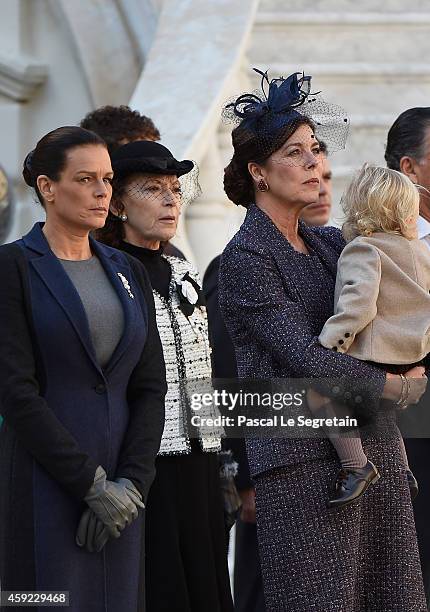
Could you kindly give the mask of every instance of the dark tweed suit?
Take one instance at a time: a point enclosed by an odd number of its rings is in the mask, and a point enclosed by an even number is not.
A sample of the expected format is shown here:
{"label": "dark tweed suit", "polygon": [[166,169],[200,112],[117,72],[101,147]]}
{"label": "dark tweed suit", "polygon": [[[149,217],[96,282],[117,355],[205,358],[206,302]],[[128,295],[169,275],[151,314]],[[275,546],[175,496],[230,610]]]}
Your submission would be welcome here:
{"label": "dark tweed suit", "polygon": [[[369,438],[364,443],[369,458],[377,464],[382,476],[380,482],[355,503],[339,510],[327,510],[326,504],[331,484],[339,468],[337,457],[327,439],[277,439],[249,439],[247,447],[251,471],[256,484],[258,532],[267,609],[273,612],[416,612],[426,610],[412,509],[398,440]],[[244,224],[223,252],[220,270],[220,304],[226,324],[235,346],[240,378],[310,377],[339,378],[342,397],[346,403],[362,402],[380,420],[382,412],[377,410],[385,379],[385,373],[376,367],[320,346],[317,339],[324,323],[332,314],[337,259],[344,245],[340,232],[333,228],[307,228],[301,224],[300,232],[310,251],[309,256],[296,252],[271,221],[257,206],[250,205]],[[327,385],[326,392],[331,395],[331,385]]]}

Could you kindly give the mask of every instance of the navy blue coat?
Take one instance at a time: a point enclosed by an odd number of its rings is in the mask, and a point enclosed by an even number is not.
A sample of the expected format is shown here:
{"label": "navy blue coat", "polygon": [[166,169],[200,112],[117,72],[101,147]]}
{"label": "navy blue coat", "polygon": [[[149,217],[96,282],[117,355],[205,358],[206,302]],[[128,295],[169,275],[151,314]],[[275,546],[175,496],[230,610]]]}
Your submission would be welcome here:
{"label": "navy blue coat", "polygon": [[[334,288],[338,258],[345,244],[340,231],[334,228],[309,228],[299,221],[299,231],[310,251],[310,256],[296,251],[264,212],[253,203],[248,210],[244,223],[223,252],[220,265],[219,284],[220,305],[224,320],[235,347],[239,378],[253,379],[292,378],[320,378],[320,389],[328,396],[332,396],[333,379],[341,393],[335,397],[356,408],[355,401],[364,403],[366,415],[375,411],[385,383],[385,371],[344,354],[325,349],[318,343],[318,336],[325,322],[333,313]],[[252,439],[246,444],[252,476],[274,468],[332,455],[333,448],[327,439],[277,439]]]}
{"label": "navy blue coat", "polygon": [[[75,532],[85,505],[82,500],[91,484],[97,465],[103,465],[110,479],[122,476],[133,480],[146,499],[154,474],[154,464],[164,424],[165,367],[157,329],[151,287],[143,266],[135,259],[121,252],[91,240],[91,248],[102,264],[122,303],[125,325],[122,337],[104,371],[97,362],[83,305],[75,288],[47,243],[39,223],[30,233],[15,243],[0,247],[0,402],[4,423],[0,431],[0,574],[3,589],[40,590],[69,590],[72,612],[134,612],[142,608],[142,517],[126,528],[118,540],[110,541],[100,554],[89,553],[75,545]],[[118,274],[128,278],[133,298],[124,286]]]}

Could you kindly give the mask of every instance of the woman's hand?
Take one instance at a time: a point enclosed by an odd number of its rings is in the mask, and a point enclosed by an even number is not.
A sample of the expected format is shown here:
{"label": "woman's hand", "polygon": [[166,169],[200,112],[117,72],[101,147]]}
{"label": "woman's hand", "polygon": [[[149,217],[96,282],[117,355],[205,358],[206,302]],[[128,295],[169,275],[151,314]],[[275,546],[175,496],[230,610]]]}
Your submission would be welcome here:
{"label": "woman's hand", "polygon": [[255,524],[256,520],[255,495],[255,489],[253,488],[243,490],[239,491],[239,495],[242,501],[242,505],[240,517],[243,522]]}
{"label": "woman's hand", "polygon": [[[426,389],[428,379],[425,373],[425,368],[421,366],[415,366],[406,372],[405,375],[408,379],[410,383],[410,390],[407,399],[407,405],[418,403]],[[382,397],[395,402],[399,400],[402,392],[402,381],[400,376],[398,375],[387,372],[385,385]]]}
{"label": "woman's hand", "polygon": [[95,475],[93,484],[88,491],[84,500],[105,526],[112,537],[118,538],[122,530],[136,519],[138,515],[138,509],[144,509],[144,505],[142,500],[142,496],[132,482],[125,478],[119,478],[114,481],[108,480],[106,473],[102,466],[98,466]]}
{"label": "woman's hand", "polygon": [[318,392],[311,388],[307,389],[307,395],[306,397],[308,406],[313,413],[317,413],[326,405],[331,403],[331,399],[321,395]]}

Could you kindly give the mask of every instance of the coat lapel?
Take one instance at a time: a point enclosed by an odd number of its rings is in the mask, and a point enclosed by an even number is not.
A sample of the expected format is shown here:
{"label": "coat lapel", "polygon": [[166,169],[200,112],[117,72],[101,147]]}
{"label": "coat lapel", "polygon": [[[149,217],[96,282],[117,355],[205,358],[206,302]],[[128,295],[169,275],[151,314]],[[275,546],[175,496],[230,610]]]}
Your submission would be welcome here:
{"label": "coat lapel", "polygon": [[301,221],[299,221],[299,230],[300,234],[306,243],[317,255],[334,277],[336,277],[337,271],[337,267],[338,255],[334,249],[329,247],[325,241]]}
{"label": "coat lapel", "polygon": [[285,238],[272,221],[264,212],[255,205],[252,205],[248,212],[246,222],[249,222],[252,233],[257,231],[259,236],[263,239],[264,245],[271,253],[276,263],[281,276],[287,280],[289,286],[293,288],[300,293],[300,288],[297,279],[297,266],[294,255],[294,250],[289,241]]}
{"label": "coat lapel", "polygon": [[[36,224],[30,232],[23,239],[23,244],[35,254],[30,258],[30,263],[46,285],[52,295],[59,303],[73,326],[85,349],[96,368],[101,372],[101,368],[97,361],[92,341],[87,318],[81,299],[73,284],[57,258],[51,250],[42,230],[43,224]],[[90,238],[91,250],[99,259],[107,275],[119,297],[124,311],[124,330],[121,338],[105,369],[105,373],[112,370],[126,351],[135,334],[135,330],[137,310],[140,306],[137,290],[131,278],[131,270],[123,255],[118,251],[105,246]],[[128,281],[130,289],[125,288]]]}
{"label": "coat lapel", "polygon": [[35,253],[30,259],[30,263],[45,284],[52,295],[59,303],[70,321],[95,367],[100,370],[95,354],[92,342],[86,314],[81,300],[75,287],[57,258],[51,250],[42,230],[42,224],[36,224],[30,232],[23,239],[24,245]]}
{"label": "coat lapel", "polygon": [[[307,282],[303,285],[301,281],[302,277],[297,275],[298,266],[297,263],[297,257],[303,256],[297,254],[292,246],[289,242],[266,214],[254,204],[249,210],[244,224],[249,226],[249,230],[254,233],[257,231],[259,236],[263,237],[265,247],[269,249],[274,258],[282,277],[286,279],[289,285],[294,287],[304,303],[307,303],[309,287]],[[299,221],[299,232],[307,245],[333,275],[334,279],[336,277],[337,263],[337,256],[327,246],[325,242],[321,239],[301,221]]]}

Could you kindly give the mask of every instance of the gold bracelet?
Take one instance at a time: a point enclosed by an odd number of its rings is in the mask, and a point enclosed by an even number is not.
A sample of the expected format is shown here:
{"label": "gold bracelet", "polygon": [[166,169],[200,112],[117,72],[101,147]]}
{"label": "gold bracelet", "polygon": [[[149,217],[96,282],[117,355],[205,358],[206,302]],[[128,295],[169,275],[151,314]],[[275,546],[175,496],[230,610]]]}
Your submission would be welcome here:
{"label": "gold bracelet", "polygon": [[397,405],[399,409],[404,409],[408,406],[407,402],[410,394],[410,382],[407,377],[403,374],[400,374],[400,375],[402,382],[402,387],[400,397],[396,404]]}

